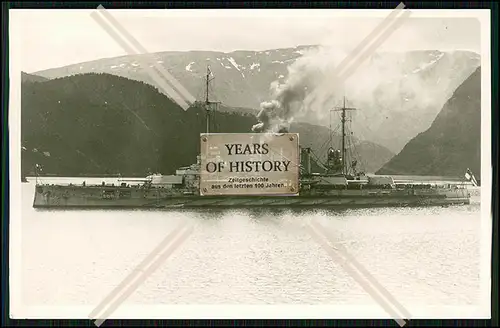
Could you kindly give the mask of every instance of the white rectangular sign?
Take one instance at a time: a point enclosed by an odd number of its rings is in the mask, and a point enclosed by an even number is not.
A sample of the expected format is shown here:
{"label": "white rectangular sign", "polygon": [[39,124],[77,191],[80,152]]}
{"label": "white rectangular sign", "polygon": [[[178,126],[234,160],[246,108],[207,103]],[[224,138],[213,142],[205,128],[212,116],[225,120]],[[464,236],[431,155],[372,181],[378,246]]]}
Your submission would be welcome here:
{"label": "white rectangular sign", "polygon": [[272,134],[260,133],[219,133],[215,134],[201,134],[201,156],[200,195],[298,195],[300,155],[299,150],[299,136],[295,133]]}

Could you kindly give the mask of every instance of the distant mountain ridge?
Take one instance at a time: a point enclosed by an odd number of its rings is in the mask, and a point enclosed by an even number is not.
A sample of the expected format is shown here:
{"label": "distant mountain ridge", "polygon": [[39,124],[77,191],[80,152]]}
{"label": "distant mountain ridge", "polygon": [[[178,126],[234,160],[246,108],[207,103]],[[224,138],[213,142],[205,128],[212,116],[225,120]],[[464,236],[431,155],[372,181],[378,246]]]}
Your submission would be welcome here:
{"label": "distant mountain ridge", "polygon": [[[352,125],[355,135],[362,139],[375,142],[397,152],[412,138],[429,127],[443,105],[457,87],[480,65],[480,55],[466,51],[442,52],[441,51],[412,51],[404,53],[374,53],[351,79],[355,88],[347,96],[353,105],[362,109],[356,113]],[[53,78],[92,72],[103,72],[144,82],[157,86],[156,82],[149,77],[145,65],[160,64],[181,83],[196,99],[203,98],[203,85],[202,80],[208,63],[216,78],[212,90],[216,99],[231,108],[239,107],[257,109],[260,103],[270,99],[270,84],[276,80],[284,82],[288,74],[288,67],[310,50],[319,47],[314,45],[308,45],[291,48],[275,49],[263,51],[236,51],[228,53],[210,51],[164,52],[147,55],[126,56],[103,59],[36,72],[36,74],[46,78]],[[326,117],[303,117],[304,122],[327,126]]]}
{"label": "distant mountain ridge", "polygon": [[29,74],[25,72],[21,72],[21,81],[24,82],[44,82],[49,80],[50,79],[46,78],[36,75],[32,74]]}
{"label": "distant mountain ridge", "polygon": [[415,137],[404,147],[402,151],[393,158],[379,170],[376,174],[434,175],[452,175],[463,177],[466,169],[470,168],[477,178],[480,179],[481,169],[481,69],[480,67],[461,84],[444,106],[429,128]]}
{"label": "distant mountain ridge", "polygon": [[[206,131],[205,110],[193,107],[185,111],[154,87],[146,83],[104,73],[90,73],[55,79],[40,83],[23,82],[22,87],[21,109],[22,113],[22,175],[33,174],[34,164],[41,164],[45,173],[65,176],[121,174],[125,176],[144,176],[150,172],[173,173],[177,168],[194,163],[199,152],[199,133]],[[232,112],[228,107],[215,114],[215,124],[211,129],[217,128],[217,132],[249,132],[256,119],[253,115]],[[374,172],[392,157],[393,153],[384,147],[366,141],[357,141],[360,154],[368,172]],[[322,142],[330,136],[327,128],[302,123],[292,124],[292,130],[300,133],[302,146],[311,146],[317,153],[326,151]],[[338,135],[333,140],[338,143]]]}

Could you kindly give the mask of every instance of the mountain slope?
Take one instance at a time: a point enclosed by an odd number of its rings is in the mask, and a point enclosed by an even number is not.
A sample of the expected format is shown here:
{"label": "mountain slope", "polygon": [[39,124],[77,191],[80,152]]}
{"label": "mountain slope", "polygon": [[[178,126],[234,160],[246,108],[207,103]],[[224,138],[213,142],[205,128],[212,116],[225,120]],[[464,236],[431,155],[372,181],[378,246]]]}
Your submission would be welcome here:
{"label": "mountain slope", "polygon": [[24,82],[44,82],[49,80],[49,79],[44,77],[32,74],[29,74],[25,72],[21,72],[21,81]]}
{"label": "mountain slope", "polygon": [[[154,88],[146,84],[106,74],[90,74],[52,80],[42,83],[34,83],[22,84],[22,145],[27,150],[23,152],[23,172],[30,172],[35,162],[43,165],[46,173],[53,173],[61,175],[98,174],[121,174],[134,176],[146,174],[150,171],[172,172],[180,166],[191,164],[196,158],[198,151],[199,133],[205,129],[205,114],[200,110],[193,109],[186,112]],[[225,132],[235,132],[248,128],[254,121],[250,116],[222,113],[217,116],[219,124]]]}
{"label": "mountain slope", "polygon": [[[412,51],[404,53],[377,53],[373,55],[357,69],[347,82],[346,95],[350,104],[361,109],[357,113],[352,127],[355,134],[362,139],[372,141],[387,147],[395,152],[399,152],[408,141],[420,132],[427,129],[453,91],[479,66],[480,58],[476,53],[464,51],[447,52],[433,51]],[[270,84],[275,81],[284,82],[289,74],[288,67],[307,55],[308,50],[317,49],[317,46],[300,46],[294,48],[274,49],[266,51],[236,51],[228,53],[208,51],[170,52],[109,58],[41,71],[35,73],[46,78],[53,78],[89,72],[103,72],[145,82],[157,86],[156,82],[149,76],[147,69],[155,64],[160,65],[180,82],[196,99],[202,99],[204,93],[202,80],[208,63],[215,76],[212,92],[216,99],[229,107],[258,108],[262,101],[270,100]],[[328,126],[328,108],[316,108],[313,114],[308,114],[299,120],[314,124]],[[325,58],[311,59],[313,66]],[[332,89],[327,91],[334,94],[338,91]]]}
{"label": "mountain slope", "polygon": [[[196,156],[199,152],[199,133],[204,132],[206,128],[205,113],[203,109],[193,107],[185,111],[167,97],[148,84],[108,74],[83,74],[74,76],[56,79],[40,83],[22,83],[22,175],[32,175],[35,163],[42,164],[45,173],[66,176],[109,174],[120,174],[128,176],[143,176],[150,172],[172,173],[179,167],[188,165],[196,161]],[[250,132],[251,126],[257,122],[255,116],[231,112],[227,109],[216,113],[215,120],[218,132]],[[394,154],[382,147],[385,152],[373,162],[372,169],[377,169]],[[369,143],[365,154],[369,155],[380,146]],[[309,130],[316,131],[315,126],[303,128],[304,137]],[[328,131],[324,131],[323,139],[328,137]]]}
{"label": "mountain slope", "polygon": [[444,106],[428,130],[419,134],[406,145],[403,150],[379,170],[376,174],[403,174],[463,176],[467,168],[471,169],[476,176],[480,178],[481,161],[480,157],[481,151],[481,71],[480,66],[454,93]]}

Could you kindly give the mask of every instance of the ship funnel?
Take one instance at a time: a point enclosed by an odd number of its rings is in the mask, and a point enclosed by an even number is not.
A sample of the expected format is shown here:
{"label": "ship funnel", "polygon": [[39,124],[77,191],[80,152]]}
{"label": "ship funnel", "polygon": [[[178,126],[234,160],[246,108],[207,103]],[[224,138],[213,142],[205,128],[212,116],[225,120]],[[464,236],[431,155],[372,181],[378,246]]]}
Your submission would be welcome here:
{"label": "ship funnel", "polygon": [[306,175],[310,175],[311,173],[311,148],[307,147],[308,148],[301,148],[301,168],[302,166],[304,172]]}

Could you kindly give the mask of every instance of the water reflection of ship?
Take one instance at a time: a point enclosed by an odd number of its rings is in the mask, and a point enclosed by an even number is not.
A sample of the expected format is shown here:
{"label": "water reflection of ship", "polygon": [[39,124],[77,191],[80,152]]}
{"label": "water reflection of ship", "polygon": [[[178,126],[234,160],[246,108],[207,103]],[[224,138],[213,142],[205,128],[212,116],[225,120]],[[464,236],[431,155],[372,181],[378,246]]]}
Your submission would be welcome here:
{"label": "water reflection of ship", "polygon": [[[33,203],[33,207],[101,207],[112,208],[125,207],[138,208],[151,207],[174,208],[221,207],[237,208],[246,207],[321,207],[424,206],[435,205],[468,204],[470,196],[463,180],[456,183],[439,184],[427,181],[396,181],[390,176],[368,176],[358,170],[357,159],[351,156],[350,163],[347,159],[347,150],[351,151],[353,147],[345,147],[352,134],[347,134],[347,121],[346,113],[356,109],[345,107],[345,97],[343,106],[330,111],[340,113],[341,144],[339,149],[332,147],[333,133],[331,128],[325,160],[315,155],[310,147],[299,148],[300,158],[299,191],[297,196],[218,195],[206,196],[200,195],[200,184],[201,162],[199,155],[195,164],[177,169],[174,175],[151,174],[137,184],[122,179],[118,185],[103,183],[99,185],[52,185],[37,183]],[[197,102],[193,105],[203,108],[206,115],[206,133],[213,133],[214,113],[218,103],[210,100],[209,93],[209,86],[214,77],[207,67],[204,101]],[[321,169],[312,169],[312,159]]]}

